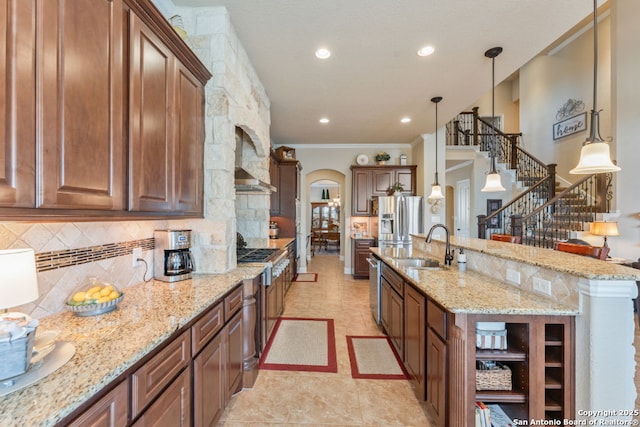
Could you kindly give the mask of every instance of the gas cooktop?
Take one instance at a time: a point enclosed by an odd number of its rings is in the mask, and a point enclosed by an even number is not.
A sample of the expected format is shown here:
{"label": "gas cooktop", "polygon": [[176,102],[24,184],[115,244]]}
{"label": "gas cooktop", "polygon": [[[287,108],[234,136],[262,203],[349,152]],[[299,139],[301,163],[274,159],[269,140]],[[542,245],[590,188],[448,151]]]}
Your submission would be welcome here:
{"label": "gas cooktop", "polygon": [[268,262],[274,260],[282,251],[281,249],[269,248],[244,248],[240,249],[237,249],[237,263],[263,262]]}

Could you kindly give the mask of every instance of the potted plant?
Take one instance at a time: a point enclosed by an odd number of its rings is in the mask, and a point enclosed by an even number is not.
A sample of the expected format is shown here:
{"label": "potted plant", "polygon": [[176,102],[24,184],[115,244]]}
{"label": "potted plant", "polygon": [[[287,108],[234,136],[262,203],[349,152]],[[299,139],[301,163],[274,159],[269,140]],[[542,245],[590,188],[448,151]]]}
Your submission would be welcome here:
{"label": "potted plant", "polygon": [[383,151],[376,153],[375,159],[377,162],[377,163],[382,165],[386,163],[386,161],[390,160],[390,155],[387,153]]}
{"label": "potted plant", "polygon": [[403,186],[400,182],[395,182],[390,188],[389,186],[388,195],[392,195],[396,193],[401,193],[404,191],[404,187]]}

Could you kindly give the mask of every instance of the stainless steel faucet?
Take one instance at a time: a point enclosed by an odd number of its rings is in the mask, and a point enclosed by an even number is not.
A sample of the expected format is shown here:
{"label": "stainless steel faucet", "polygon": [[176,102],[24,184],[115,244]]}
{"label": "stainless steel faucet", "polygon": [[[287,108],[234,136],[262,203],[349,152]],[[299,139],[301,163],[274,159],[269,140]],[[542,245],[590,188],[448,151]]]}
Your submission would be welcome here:
{"label": "stainless steel faucet", "polygon": [[444,260],[445,265],[450,266],[453,259],[454,258],[450,247],[450,233],[447,227],[443,224],[434,224],[429,231],[426,239],[426,243],[431,243],[433,230],[439,227],[444,229],[446,234],[446,241],[445,262]]}

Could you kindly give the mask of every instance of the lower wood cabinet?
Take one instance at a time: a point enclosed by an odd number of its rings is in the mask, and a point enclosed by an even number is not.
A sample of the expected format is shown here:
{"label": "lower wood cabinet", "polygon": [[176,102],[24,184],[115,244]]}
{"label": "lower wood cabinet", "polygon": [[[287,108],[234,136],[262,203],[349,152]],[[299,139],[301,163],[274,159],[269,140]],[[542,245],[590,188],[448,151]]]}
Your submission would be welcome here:
{"label": "lower wood cabinet", "polygon": [[83,414],[68,425],[68,427],[117,427],[126,425],[129,414],[128,408],[129,404],[128,381],[123,381],[103,397],[87,409]]}
{"label": "lower wood cabinet", "polygon": [[445,342],[439,338],[431,328],[427,328],[426,347],[426,402],[435,426],[442,427],[446,426],[447,392],[447,347]]}
{"label": "lower wood cabinet", "polygon": [[381,279],[382,285],[382,323],[385,330],[401,359],[404,359],[404,305],[402,296],[397,293],[391,286],[387,280],[382,275]]}
{"label": "lower wood cabinet", "polygon": [[421,400],[425,400],[425,326],[426,328],[425,314],[426,298],[411,286],[405,286],[404,302],[405,348],[405,365],[413,383],[418,396]]}
{"label": "lower wood cabinet", "polygon": [[370,255],[369,247],[375,246],[376,242],[375,238],[354,238],[352,241],[352,249],[353,257],[352,261],[353,275],[354,279],[369,279],[369,264],[367,259]]}
{"label": "lower wood cabinet", "polygon": [[115,387],[107,387],[108,391],[87,409],[72,414],[56,425],[60,426],[111,426],[115,427],[130,426],[138,427],[153,426],[179,427],[184,426],[215,426],[231,397],[243,387],[244,351],[244,340],[255,340],[253,334],[245,338],[243,323],[243,286],[241,282],[236,288],[229,292],[223,300],[210,307],[191,324],[182,330],[178,335],[164,343],[151,357],[146,357],[124,373]]}
{"label": "lower wood cabinet", "polygon": [[155,401],[132,426],[135,427],[159,426],[174,427],[184,427],[191,426],[191,404],[192,400],[191,389],[191,368],[188,366]]}

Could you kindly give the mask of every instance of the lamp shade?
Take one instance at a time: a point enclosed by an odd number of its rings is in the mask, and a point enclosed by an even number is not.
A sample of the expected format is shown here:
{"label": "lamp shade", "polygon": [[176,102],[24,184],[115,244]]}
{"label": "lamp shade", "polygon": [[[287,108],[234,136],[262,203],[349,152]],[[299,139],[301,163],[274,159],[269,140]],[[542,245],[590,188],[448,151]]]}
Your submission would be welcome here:
{"label": "lamp shade", "polygon": [[612,163],[610,156],[610,149],[609,144],[602,142],[593,142],[583,145],[578,165],[573,169],[568,172],[572,174],[589,174],[621,171],[621,168]]}
{"label": "lamp shade", "polygon": [[617,222],[597,221],[591,223],[590,228],[590,233],[594,235],[601,236],[619,236],[618,226]]}
{"label": "lamp shade", "polygon": [[432,191],[430,195],[428,197],[429,200],[441,200],[445,198],[442,192],[441,186],[437,184],[433,184],[435,185],[432,185]]}
{"label": "lamp shade", "polygon": [[36,272],[35,255],[33,249],[10,249],[8,250],[0,250],[0,271],[2,271],[2,278],[0,281],[0,309],[4,309],[19,306],[34,301],[38,298],[38,285]]}
{"label": "lamp shade", "polygon": [[506,191],[501,182],[501,178],[499,173],[495,172],[487,174],[485,186],[480,190],[483,192],[497,192]]}

